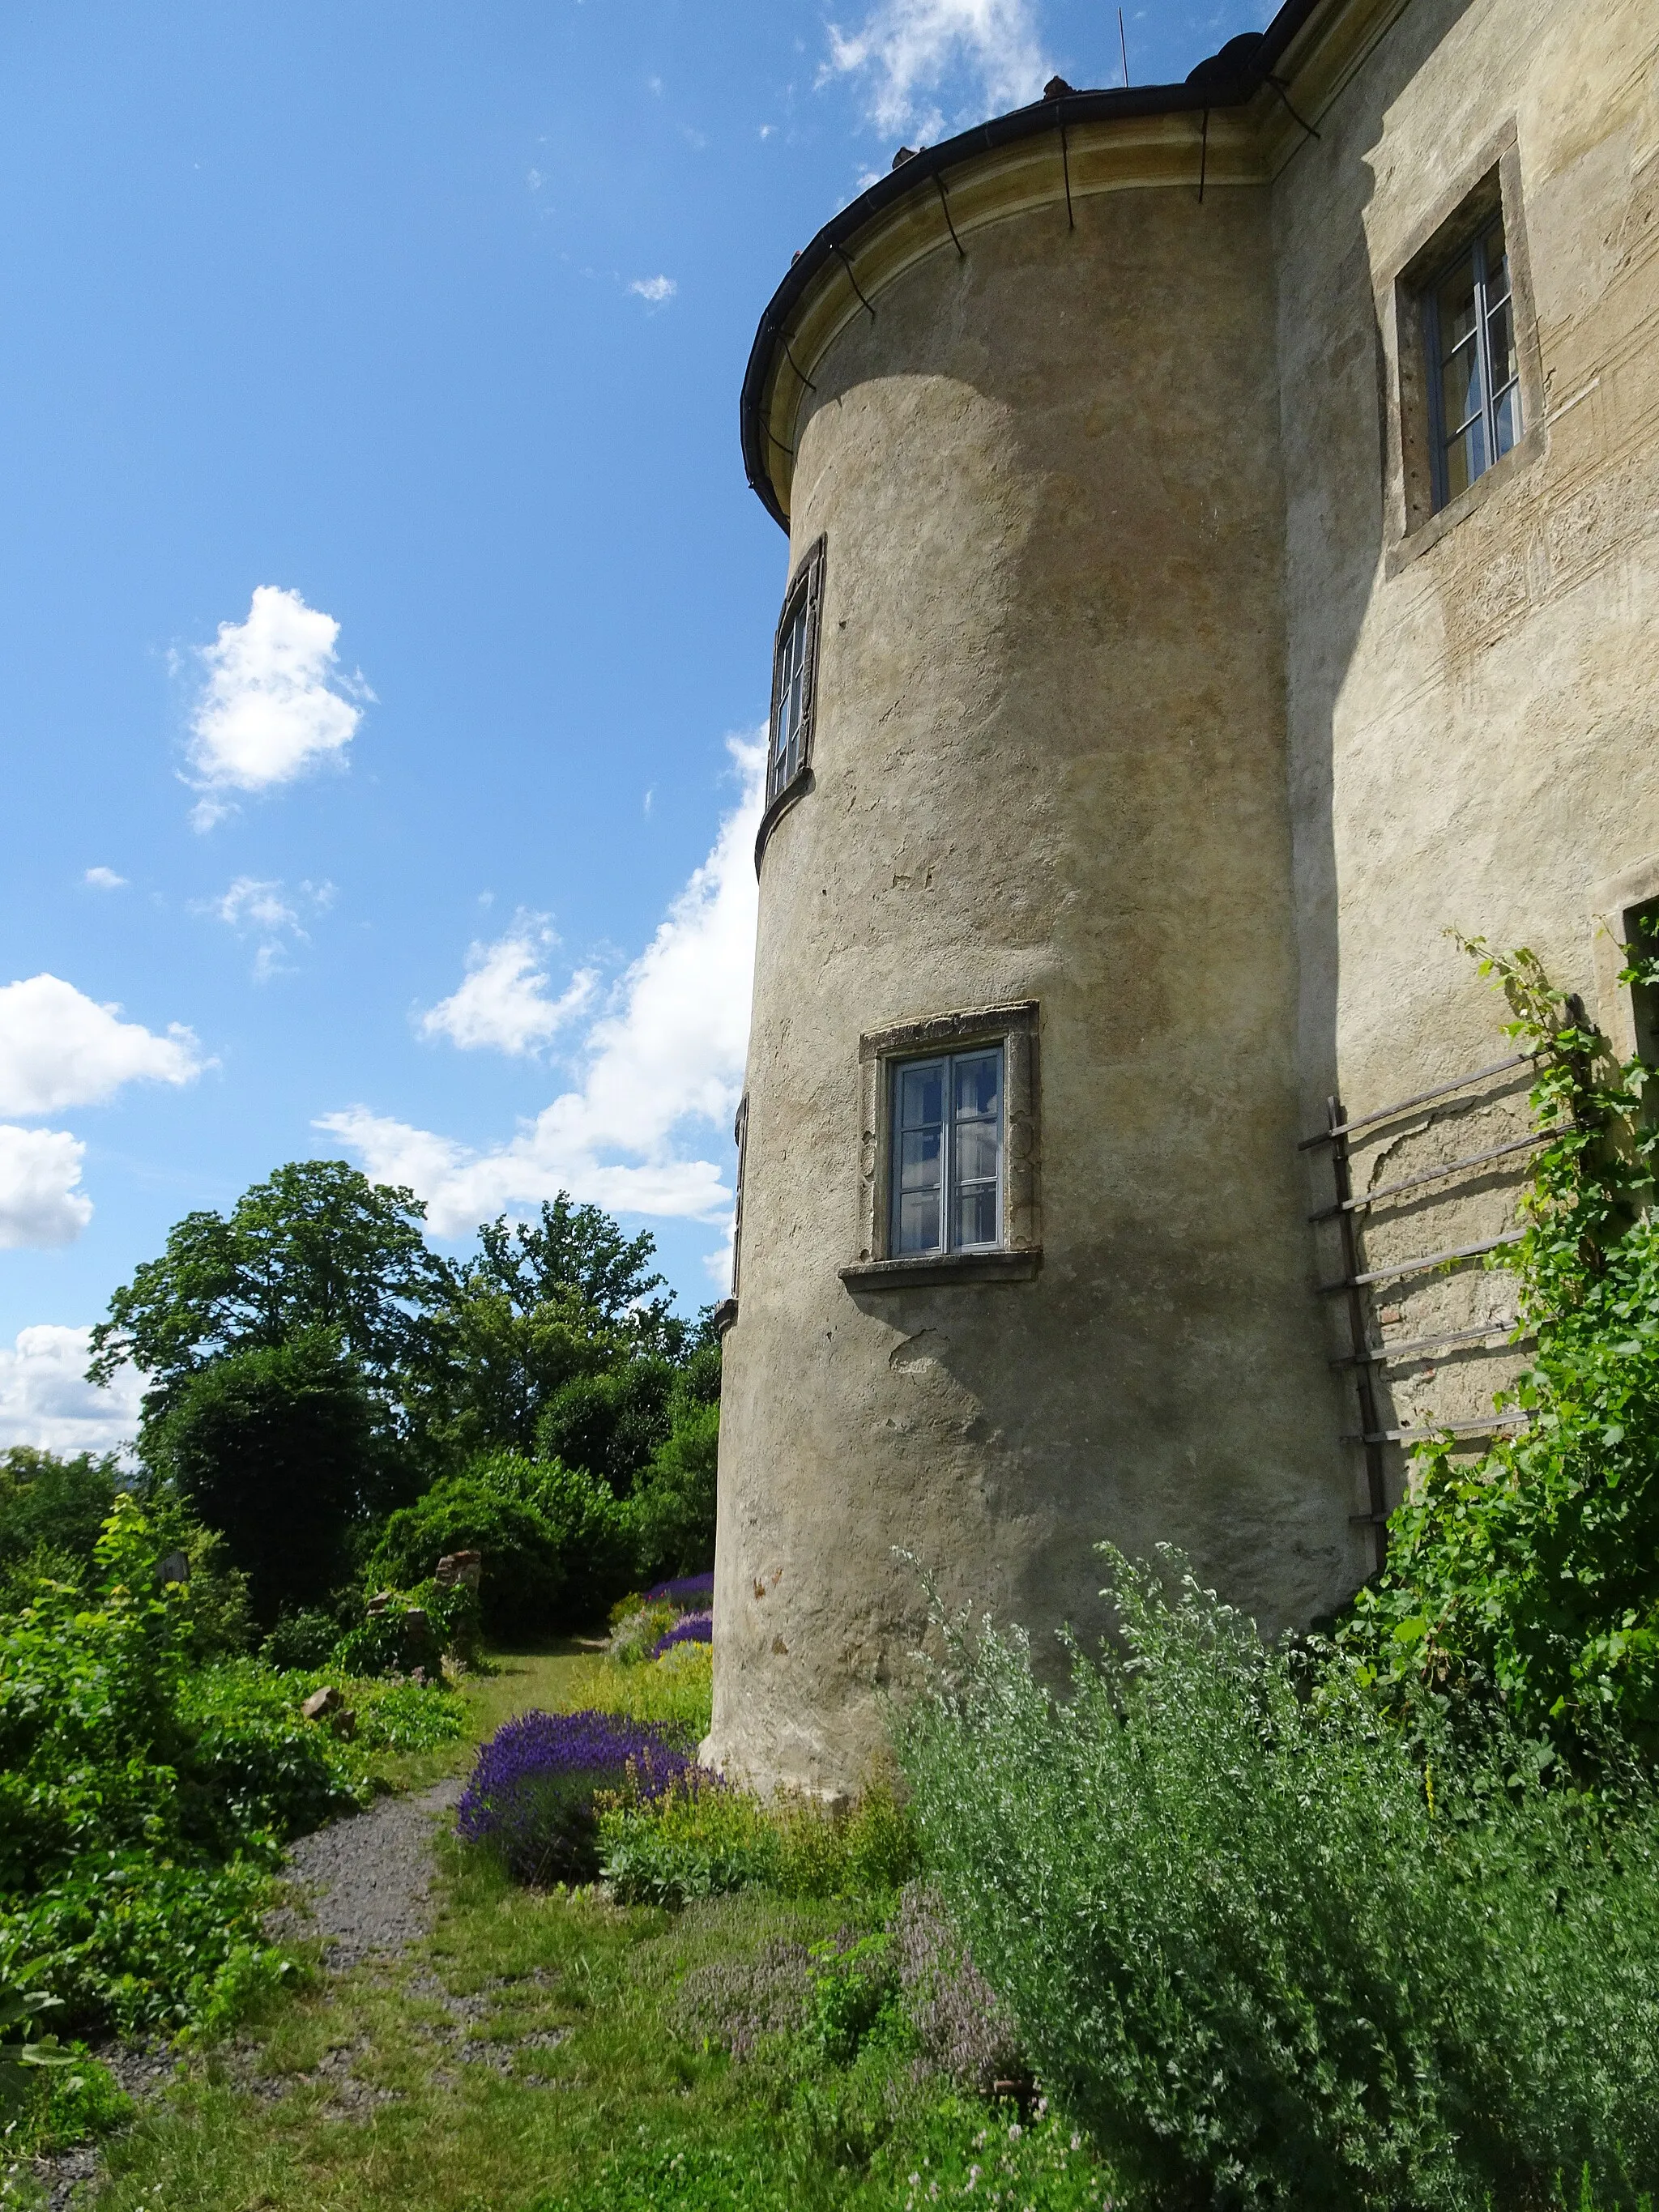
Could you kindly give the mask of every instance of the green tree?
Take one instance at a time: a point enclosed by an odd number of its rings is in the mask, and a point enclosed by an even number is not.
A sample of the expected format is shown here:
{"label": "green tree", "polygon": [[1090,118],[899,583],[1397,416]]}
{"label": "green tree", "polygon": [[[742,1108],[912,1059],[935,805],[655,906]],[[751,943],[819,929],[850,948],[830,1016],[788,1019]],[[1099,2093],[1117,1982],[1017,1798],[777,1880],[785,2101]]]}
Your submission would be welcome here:
{"label": "green tree", "polygon": [[313,1328],[282,1343],[232,1351],[181,1380],[167,1410],[148,1425],[144,1445],[149,1462],[210,1527],[222,1533],[234,1565],[246,1576],[254,1617],[268,1627],[283,1607],[315,1604],[348,1572],[349,1534],[385,1502],[386,1443],[378,1431],[376,1403],[357,1364],[327,1333]]}
{"label": "green tree", "polygon": [[0,1455],[0,1575],[12,1571],[33,1555],[48,1553],[83,1570],[89,1567],[102,1525],[112,1510],[120,1478],[117,1457],[82,1453],[67,1458],[33,1447],[18,1446]]}
{"label": "green tree", "polygon": [[291,1163],[244,1194],[227,1216],[206,1210],[190,1214],[170,1232],[161,1257],[143,1263],[112,1298],[109,1316],[94,1330],[89,1379],[106,1382],[124,1363],[131,1361],[151,1382],[144,1408],[147,1422],[167,1411],[188,1380],[228,1354],[278,1348],[302,1332],[325,1331],[374,1379],[386,1386],[416,1353],[425,1315],[453,1294],[453,1271],[428,1249],[422,1231],[425,1207],[408,1189],[375,1185],[343,1162]]}
{"label": "green tree", "polygon": [[543,1202],[538,1223],[508,1224],[504,1216],[479,1227],[481,1255],[468,1271],[471,1279],[505,1293],[519,1312],[528,1313],[545,1304],[562,1304],[572,1297],[605,1322],[628,1322],[636,1333],[653,1339],[674,1322],[668,1301],[649,1296],[664,1286],[665,1278],[649,1270],[656,1247],[648,1231],[628,1239],[612,1217],[592,1204],[575,1205],[563,1191],[552,1202]]}

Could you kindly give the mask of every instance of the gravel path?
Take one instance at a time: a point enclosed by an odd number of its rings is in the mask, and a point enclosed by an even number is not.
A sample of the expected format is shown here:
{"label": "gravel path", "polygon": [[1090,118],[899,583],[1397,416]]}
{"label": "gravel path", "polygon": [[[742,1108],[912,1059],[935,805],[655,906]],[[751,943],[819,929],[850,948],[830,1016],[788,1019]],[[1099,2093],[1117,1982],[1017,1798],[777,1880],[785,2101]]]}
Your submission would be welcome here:
{"label": "gravel path", "polygon": [[362,1814],[338,1821],[294,1844],[289,1856],[289,1879],[305,1894],[305,1903],[282,1907],[267,1918],[267,1932],[274,1937],[322,1938],[327,1969],[341,1972],[370,1958],[398,1954],[428,1931],[433,1912],[431,1895],[433,1815],[457,1805],[465,1784],[453,1778],[413,1797],[390,1799]]}
{"label": "gravel path", "polygon": [[[299,1895],[266,1917],[265,1931],[272,1941],[322,1939],[325,1970],[338,1974],[368,1960],[397,1956],[428,1932],[434,1914],[432,1849],[435,1815],[453,1808],[465,1785],[453,1778],[413,1797],[392,1798],[296,1841],[289,1851],[287,1877]],[[174,2076],[176,2060],[166,2045],[116,2045],[96,2051],[129,2094],[140,2103],[159,2094]],[[98,2147],[88,2143],[52,2158],[33,2160],[34,2174],[45,2189],[51,2212],[67,2212],[81,2191],[99,2177]],[[385,2096],[347,2079],[353,2052],[330,2052],[323,2070],[341,2077],[340,2090],[349,2108]],[[262,2079],[251,2074],[245,2085],[259,2094],[271,2094]],[[450,1999],[431,1981],[450,2011],[468,2009],[462,2001]],[[457,2027],[453,2039],[465,2045],[465,2027]]]}

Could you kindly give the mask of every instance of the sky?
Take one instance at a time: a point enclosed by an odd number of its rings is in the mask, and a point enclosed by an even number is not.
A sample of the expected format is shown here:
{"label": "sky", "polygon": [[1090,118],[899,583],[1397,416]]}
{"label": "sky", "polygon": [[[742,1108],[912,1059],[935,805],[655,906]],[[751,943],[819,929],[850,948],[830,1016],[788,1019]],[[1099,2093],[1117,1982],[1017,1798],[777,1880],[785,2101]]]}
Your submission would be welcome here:
{"label": "sky", "polygon": [[[1082,0],[284,0],[282,7],[11,0],[0,24],[0,1443],[108,1449],[131,1435],[140,1378],[85,1385],[86,1331],[186,1212],[225,1207],[284,1160],[334,1157],[416,1191],[438,1249],[463,1256],[480,1222],[568,1191],[648,1231],[687,1310],[724,1294],[754,924],[757,775],[787,543],[744,483],[737,397],[756,322],[795,251],[893,155],[1034,98],[1055,70],[1079,88],[1122,82],[1116,9]],[[1269,9],[1171,3],[1124,10],[1131,81],[1170,82]]]}

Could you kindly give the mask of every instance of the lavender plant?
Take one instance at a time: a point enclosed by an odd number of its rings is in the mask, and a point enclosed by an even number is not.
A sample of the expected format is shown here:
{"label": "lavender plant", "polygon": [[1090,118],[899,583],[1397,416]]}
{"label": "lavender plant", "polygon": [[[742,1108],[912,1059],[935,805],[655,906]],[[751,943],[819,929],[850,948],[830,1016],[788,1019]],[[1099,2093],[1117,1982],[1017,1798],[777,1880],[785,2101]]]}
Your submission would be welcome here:
{"label": "lavender plant", "polygon": [[653,1660],[659,1658],[676,1646],[689,1643],[708,1644],[712,1642],[712,1610],[686,1613],[656,1640],[647,1656]]}
{"label": "lavender plant", "polygon": [[482,1747],[458,1809],[458,1829],[464,1840],[492,1850],[515,1879],[530,1883],[590,1881],[598,1873],[596,1792],[624,1792],[630,1804],[648,1806],[689,1773],[693,1761],[657,1728],[614,1714],[587,1711],[565,1714],[530,1711],[509,1721]]}

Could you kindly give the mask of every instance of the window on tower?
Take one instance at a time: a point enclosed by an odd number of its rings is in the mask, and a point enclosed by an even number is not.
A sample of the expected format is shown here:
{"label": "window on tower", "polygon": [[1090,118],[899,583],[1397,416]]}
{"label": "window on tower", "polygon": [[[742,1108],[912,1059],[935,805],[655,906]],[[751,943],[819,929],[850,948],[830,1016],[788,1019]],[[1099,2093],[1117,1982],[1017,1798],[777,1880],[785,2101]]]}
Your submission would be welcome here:
{"label": "window on tower", "polygon": [[820,538],[800,564],[786,598],[775,642],[767,785],[768,810],[805,775],[810,765],[826,541]]}
{"label": "window on tower", "polygon": [[993,1250],[1003,1243],[1004,1054],[1001,1044],[988,1048],[893,1065],[890,1250],[894,1256]]}

